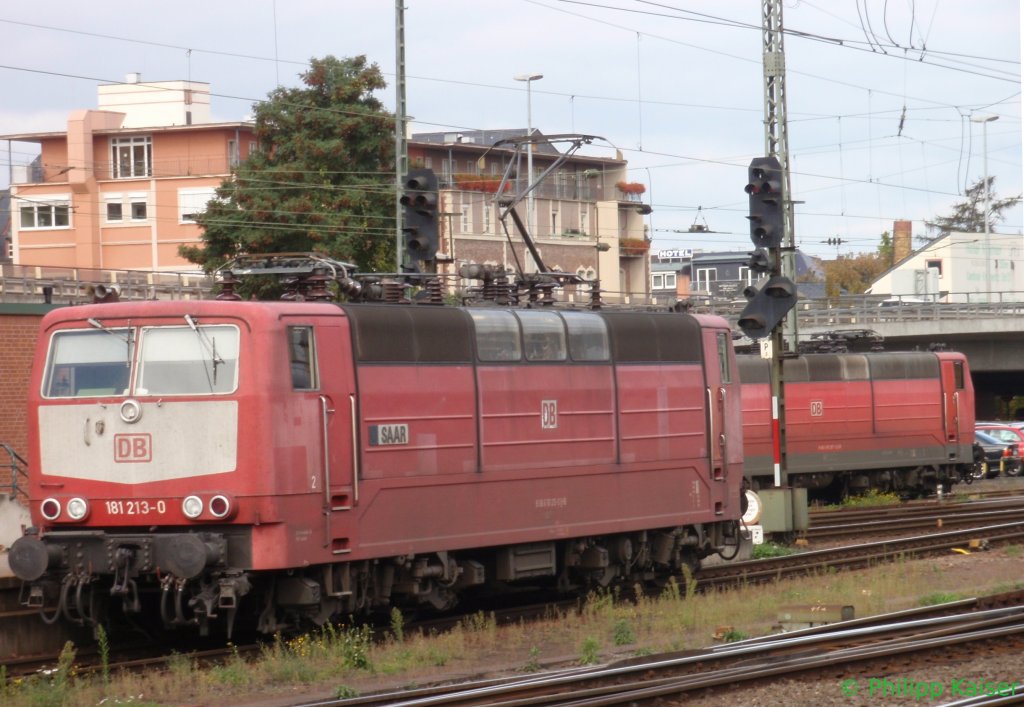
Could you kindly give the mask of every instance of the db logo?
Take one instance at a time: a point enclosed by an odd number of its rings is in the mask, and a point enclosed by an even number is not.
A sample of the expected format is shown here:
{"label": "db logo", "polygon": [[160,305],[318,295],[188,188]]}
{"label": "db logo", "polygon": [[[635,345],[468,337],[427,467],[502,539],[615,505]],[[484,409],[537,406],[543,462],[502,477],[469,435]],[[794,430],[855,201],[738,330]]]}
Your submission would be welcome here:
{"label": "db logo", "polygon": [[554,429],[558,427],[557,414],[557,400],[545,400],[541,402],[541,425],[543,429]]}
{"label": "db logo", "polygon": [[152,441],[150,433],[143,434],[118,434],[114,436],[114,445],[115,449],[114,462],[148,462],[152,460]]}

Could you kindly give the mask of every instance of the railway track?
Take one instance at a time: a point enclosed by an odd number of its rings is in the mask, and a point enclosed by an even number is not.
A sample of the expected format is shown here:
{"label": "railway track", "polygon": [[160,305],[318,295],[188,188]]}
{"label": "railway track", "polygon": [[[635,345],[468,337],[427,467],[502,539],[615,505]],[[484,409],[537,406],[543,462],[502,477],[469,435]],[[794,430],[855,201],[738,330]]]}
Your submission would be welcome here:
{"label": "railway track", "polygon": [[720,565],[703,568],[698,576],[699,586],[705,587],[765,581],[823,571],[829,568],[856,569],[898,558],[921,557],[931,554],[947,552],[955,548],[970,548],[972,544],[1024,542],[1024,522],[1007,522],[903,538],[856,544],[833,548],[801,552],[785,556]]}
{"label": "railway track", "polygon": [[[576,668],[527,677],[403,691],[344,700],[318,701],[307,706],[338,705],[372,707],[385,704],[406,707],[500,704],[509,707],[544,704],[562,707],[657,704],[711,690],[720,698],[724,690],[740,691],[753,680],[763,683],[779,678],[822,673],[843,676],[833,686],[837,698],[848,697],[862,690],[865,697],[877,687],[869,676],[883,674],[888,662],[897,657],[904,670],[908,662],[937,652],[941,654],[987,645],[987,650],[1015,651],[1024,647],[1024,606],[1019,592],[857,620],[738,642],[698,652],[667,654],[626,660],[592,669]],[[974,684],[959,684],[954,688],[967,695],[978,689]],[[932,698],[936,688],[928,684]]]}
{"label": "railway track", "polygon": [[811,513],[811,527],[801,535],[809,541],[832,540],[849,537],[888,536],[909,531],[924,531],[928,529],[947,529],[966,526],[983,526],[998,522],[1006,523],[1024,521],[1024,497],[1018,495],[1013,497],[951,502],[928,502],[912,505],[887,506],[868,509],[854,509]]}

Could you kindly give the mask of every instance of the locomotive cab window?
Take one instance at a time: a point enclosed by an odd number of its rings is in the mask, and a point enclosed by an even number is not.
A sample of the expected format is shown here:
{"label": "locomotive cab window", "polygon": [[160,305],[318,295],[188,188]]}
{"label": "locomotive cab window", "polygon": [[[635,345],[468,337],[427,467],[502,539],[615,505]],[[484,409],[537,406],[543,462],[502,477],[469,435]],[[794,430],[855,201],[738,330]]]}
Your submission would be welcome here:
{"label": "locomotive cab window", "polygon": [[516,313],[522,327],[524,349],[527,361],[566,361],[566,345],[565,328],[561,318],[556,312],[526,311],[521,311]]}
{"label": "locomotive cab window", "polygon": [[964,369],[962,361],[954,361],[954,372],[955,386],[957,390],[963,390],[965,385],[964,376]]}
{"label": "locomotive cab window", "polygon": [[44,397],[78,397],[120,395],[127,394],[133,355],[134,342],[131,338],[129,329],[122,328],[112,329],[61,331],[54,333],[51,342],[49,360],[42,391]]}
{"label": "locomotive cab window", "polygon": [[717,335],[717,353],[719,368],[720,380],[722,384],[726,384],[731,383],[731,372],[729,366],[728,352],[731,345],[731,339],[727,333],[720,331]]}
{"label": "locomotive cab window", "polygon": [[312,327],[288,327],[290,364],[292,387],[296,390],[316,390],[319,386],[317,372],[315,341]]}
{"label": "locomotive cab window", "polygon": [[141,353],[136,393],[140,395],[180,395],[225,394],[235,391],[237,380],[237,362],[239,346],[239,332],[237,327],[229,325],[201,325],[180,327],[155,327],[143,328],[141,336]]}

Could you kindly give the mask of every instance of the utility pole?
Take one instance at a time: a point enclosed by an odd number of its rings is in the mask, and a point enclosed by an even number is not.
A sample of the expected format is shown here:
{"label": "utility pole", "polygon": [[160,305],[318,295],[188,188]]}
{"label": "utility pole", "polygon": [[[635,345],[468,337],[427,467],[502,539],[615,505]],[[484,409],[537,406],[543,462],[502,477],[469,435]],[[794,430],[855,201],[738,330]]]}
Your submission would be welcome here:
{"label": "utility pole", "polygon": [[[795,244],[793,210],[788,152],[788,131],[786,110],[785,65],[782,0],[762,0],[765,154],[777,159],[781,169],[781,198],[783,221],[783,238],[778,267],[782,277],[795,281]],[[777,430],[774,435],[774,455],[775,487],[789,486],[786,452],[786,438],[783,365],[784,346],[787,342],[792,355],[797,354],[797,313],[794,307],[787,314],[781,326],[776,326],[771,335],[771,384],[773,425]]]}
{"label": "utility pole", "polygon": [[396,191],[394,199],[396,224],[396,272],[403,272],[403,205],[399,202],[405,188],[405,177],[408,172],[408,161],[406,132],[406,105],[404,11],[403,0],[396,0],[395,9],[396,81],[395,142]]}

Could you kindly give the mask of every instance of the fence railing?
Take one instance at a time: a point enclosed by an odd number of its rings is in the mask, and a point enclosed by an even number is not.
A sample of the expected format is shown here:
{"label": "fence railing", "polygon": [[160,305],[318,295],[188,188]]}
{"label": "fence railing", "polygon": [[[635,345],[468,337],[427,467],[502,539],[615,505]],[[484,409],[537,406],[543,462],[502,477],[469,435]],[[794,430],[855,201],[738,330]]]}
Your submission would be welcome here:
{"label": "fence railing", "polygon": [[[0,443],[0,448],[6,452],[9,460],[8,465],[10,472],[9,492],[12,497],[27,500],[28,496],[28,485],[27,462],[6,443]],[[7,488],[6,484],[1,484],[0,488]],[[4,458],[0,455],[0,460]]]}

